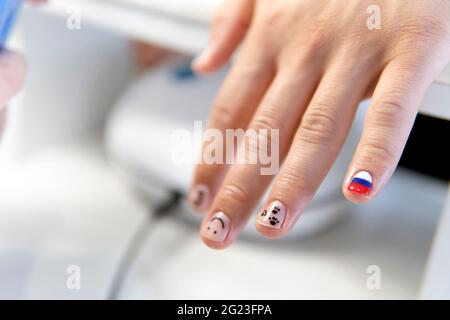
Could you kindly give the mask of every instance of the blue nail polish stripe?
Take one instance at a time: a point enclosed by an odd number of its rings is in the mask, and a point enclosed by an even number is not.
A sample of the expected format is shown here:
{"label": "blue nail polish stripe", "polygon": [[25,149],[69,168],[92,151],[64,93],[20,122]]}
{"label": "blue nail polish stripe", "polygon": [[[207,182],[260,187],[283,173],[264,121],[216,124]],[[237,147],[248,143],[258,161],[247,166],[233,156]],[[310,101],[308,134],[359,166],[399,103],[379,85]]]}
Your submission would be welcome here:
{"label": "blue nail polish stripe", "polygon": [[3,48],[6,42],[13,25],[14,19],[16,15],[19,10],[22,0],[0,0],[0,48]]}
{"label": "blue nail polish stripe", "polygon": [[360,184],[365,186],[369,188],[372,188],[372,183],[364,179],[358,178],[354,178],[353,177],[352,182]]}

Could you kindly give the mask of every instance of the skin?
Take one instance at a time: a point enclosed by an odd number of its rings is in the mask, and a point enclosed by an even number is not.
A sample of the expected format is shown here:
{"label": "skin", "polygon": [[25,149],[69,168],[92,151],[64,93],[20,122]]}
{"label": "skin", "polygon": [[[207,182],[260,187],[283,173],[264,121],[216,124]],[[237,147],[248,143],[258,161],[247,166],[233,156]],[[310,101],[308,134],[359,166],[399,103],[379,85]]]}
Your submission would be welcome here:
{"label": "skin", "polygon": [[131,49],[137,66],[139,70],[144,71],[149,69],[154,66],[159,64],[172,55],[172,53],[170,50],[153,45],[145,42],[139,41],[131,41]]}
{"label": "skin", "polygon": [[8,102],[11,98],[15,96],[22,86],[25,76],[26,68],[26,64],[22,56],[18,54],[8,51],[3,51],[0,55],[0,134],[3,132],[5,116],[5,107]]}
{"label": "skin", "polygon": [[[450,61],[450,0],[327,1],[323,0],[225,0],[214,19],[210,44],[193,63],[193,68],[200,73],[209,73],[225,64],[240,44],[240,52],[215,100],[208,126],[222,130],[227,128],[280,129],[280,155],[283,165],[276,176],[261,176],[258,165],[234,164],[230,166],[201,164],[196,167],[191,190],[200,185],[207,188],[206,201],[200,206],[192,204],[193,208],[208,211],[201,228],[204,228],[215,212],[224,211],[231,218],[231,228],[224,242],[214,242],[203,236],[203,241],[210,247],[219,249],[229,246],[241,232],[270,183],[274,182],[265,206],[277,199],[286,206],[286,220],[279,230],[255,224],[261,235],[273,238],[282,237],[289,232],[311,199],[335,160],[344,142],[359,104],[365,98],[372,97],[372,102],[366,113],[363,132],[343,183],[343,195],[354,203],[365,203],[376,197],[390,178],[398,163],[425,91],[434,79]],[[373,178],[373,187],[369,196],[348,191],[347,186],[353,174],[361,170],[369,171]],[[376,3],[381,9],[381,29],[369,30],[366,23],[369,16],[366,9]]]}
{"label": "skin", "polygon": [[[5,107],[9,100],[19,92],[24,82],[26,70],[26,63],[23,57],[19,54],[4,49],[0,54],[0,134],[3,130],[5,117]],[[47,0],[30,0],[30,2],[36,5],[43,5]]]}

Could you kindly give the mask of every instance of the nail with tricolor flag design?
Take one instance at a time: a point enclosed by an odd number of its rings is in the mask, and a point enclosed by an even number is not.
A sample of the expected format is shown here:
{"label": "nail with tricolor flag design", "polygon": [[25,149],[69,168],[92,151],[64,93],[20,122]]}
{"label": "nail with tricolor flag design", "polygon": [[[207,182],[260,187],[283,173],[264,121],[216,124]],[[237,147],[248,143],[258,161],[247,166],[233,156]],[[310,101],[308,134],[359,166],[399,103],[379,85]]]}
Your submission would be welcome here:
{"label": "nail with tricolor flag design", "polygon": [[372,188],[372,177],[370,173],[366,171],[359,171],[359,172],[355,174],[348,186],[348,190],[350,191],[368,196]]}

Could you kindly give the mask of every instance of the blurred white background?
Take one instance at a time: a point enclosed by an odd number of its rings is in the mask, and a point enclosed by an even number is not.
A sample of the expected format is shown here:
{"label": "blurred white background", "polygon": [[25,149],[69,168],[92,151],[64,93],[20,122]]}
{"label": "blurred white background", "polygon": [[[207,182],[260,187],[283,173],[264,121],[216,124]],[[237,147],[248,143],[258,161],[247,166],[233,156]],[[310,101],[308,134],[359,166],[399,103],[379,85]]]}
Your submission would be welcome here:
{"label": "blurred white background", "polygon": [[[207,21],[215,5],[200,0],[187,7],[183,1],[149,1],[147,11],[137,10],[143,1],[116,1],[111,7],[108,1],[77,2],[85,18],[81,30],[67,30],[67,9],[74,1],[60,0],[43,10],[25,9],[21,17],[13,44],[24,52],[29,61],[30,69],[24,92],[11,103],[8,114],[8,124],[0,151],[0,298],[102,299],[106,297],[119,262],[136,230],[147,221],[152,207],[160,201],[167,190],[144,171],[137,174],[152,188],[144,197],[137,189],[129,164],[121,167],[104,146],[105,125],[116,100],[137,77],[129,51],[129,36],[133,36],[171,47],[185,54],[195,54],[207,40]],[[299,233],[285,240],[269,241],[248,232],[229,250],[216,252],[209,249],[199,241],[197,226],[199,219],[184,206],[173,215],[153,224],[148,238],[128,274],[120,298],[246,299],[319,298],[419,298],[433,237],[444,205],[448,184],[400,169],[380,196],[368,206],[338,205],[331,207],[331,213],[342,218],[307,236]],[[449,90],[437,84],[424,102],[424,113],[448,112]],[[381,289],[372,291],[367,286],[367,268],[370,264],[381,267]],[[72,264],[81,267],[81,290],[67,289],[67,268]],[[149,28],[130,18],[137,12],[156,24]],[[115,14],[123,14],[123,23],[110,23]],[[149,95],[158,95],[150,84]],[[151,120],[152,101],[146,101],[149,107]],[[167,114],[167,121],[173,120],[173,114]],[[450,79],[445,73],[441,80]],[[321,199],[314,205],[321,207]]]}

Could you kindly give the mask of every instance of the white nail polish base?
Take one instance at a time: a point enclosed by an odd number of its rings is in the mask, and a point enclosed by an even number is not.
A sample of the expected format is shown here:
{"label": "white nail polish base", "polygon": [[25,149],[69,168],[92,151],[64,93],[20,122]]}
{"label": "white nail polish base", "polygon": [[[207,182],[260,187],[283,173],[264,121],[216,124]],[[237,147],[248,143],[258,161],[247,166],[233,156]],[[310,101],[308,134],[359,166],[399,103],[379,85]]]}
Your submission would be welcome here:
{"label": "white nail polish base", "polygon": [[210,240],[218,242],[223,242],[226,238],[229,232],[230,228],[230,219],[225,213],[221,212],[217,212],[209,221],[207,225],[203,227],[202,231],[202,235]]}
{"label": "white nail polish base", "polygon": [[274,201],[265,209],[260,212],[257,217],[256,222],[264,226],[276,229],[280,229],[285,219],[286,213],[286,209],[284,205],[279,201]]}

